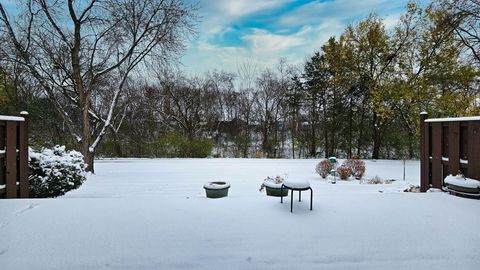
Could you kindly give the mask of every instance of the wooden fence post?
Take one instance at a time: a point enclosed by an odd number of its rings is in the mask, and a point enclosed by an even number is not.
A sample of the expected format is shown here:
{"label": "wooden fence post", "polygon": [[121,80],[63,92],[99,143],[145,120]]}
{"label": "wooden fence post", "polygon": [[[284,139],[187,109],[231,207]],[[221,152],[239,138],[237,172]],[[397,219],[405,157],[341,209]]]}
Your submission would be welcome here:
{"label": "wooden fence post", "polygon": [[17,139],[17,123],[13,121],[7,121],[6,124],[6,194],[6,198],[17,198],[17,189],[16,185],[17,179],[17,174],[16,159],[17,155],[16,151]]}

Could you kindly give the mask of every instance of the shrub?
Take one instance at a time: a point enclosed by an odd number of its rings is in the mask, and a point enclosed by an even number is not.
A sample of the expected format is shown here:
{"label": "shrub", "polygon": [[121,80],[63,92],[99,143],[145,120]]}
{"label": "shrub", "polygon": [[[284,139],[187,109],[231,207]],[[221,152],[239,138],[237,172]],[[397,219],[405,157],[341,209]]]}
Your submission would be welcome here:
{"label": "shrub", "polygon": [[332,169],[332,165],[330,163],[326,158],[316,165],[316,173],[318,173],[322,178],[326,178],[330,173]]}
{"label": "shrub", "polygon": [[344,164],[343,164],[337,168],[337,172],[342,180],[345,180],[352,175],[352,171],[350,167],[349,167]]}
{"label": "shrub", "polygon": [[352,173],[352,175],[356,178],[354,179],[360,180],[363,176],[365,173],[366,169],[365,162],[362,160],[357,156],[352,156],[352,158],[347,160],[345,163],[345,165],[351,169]]}
{"label": "shrub", "polygon": [[372,178],[367,181],[368,184],[382,184],[385,182],[378,176],[376,176]]}
{"label": "shrub", "polygon": [[158,140],[157,144],[158,152],[155,156],[166,157],[181,157],[186,158],[190,157],[195,158],[202,158],[206,157],[210,155],[213,147],[213,142],[209,139],[196,139],[188,140],[182,136],[176,135],[170,135],[162,137]]}
{"label": "shrub", "polygon": [[29,151],[29,175],[30,197],[40,198],[60,196],[71,190],[77,189],[86,180],[85,171],[86,165],[83,160],[83,155],[76,151],[66,151],[64,146],[56,146],[52,149],[44,148],[38,152],[30,148]]}

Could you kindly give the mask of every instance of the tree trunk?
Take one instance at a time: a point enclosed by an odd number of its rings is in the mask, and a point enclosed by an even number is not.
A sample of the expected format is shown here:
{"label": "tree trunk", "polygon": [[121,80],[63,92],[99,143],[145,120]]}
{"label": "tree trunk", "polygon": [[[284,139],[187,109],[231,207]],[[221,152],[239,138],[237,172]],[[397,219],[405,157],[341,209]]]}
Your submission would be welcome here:
{"label": "tree trunk", "polygon": [[372,159],[377,159],[379,158],[380,144],[380,131],[378,121],[378,117],[376,113],[374,113],[373,116],[373,146]]}
{"label": "tree trunk", "polygon": [[349,117],[350,121],[347,122],[349,122],[348,133],[348,150],[347,157],[350,158],[352,157],[352,146],[353,128],[353,111],[352,109],[353,105],[351,101],[350,100]]}
{"label": "tree trunk", "polygon": [[359,133],[357,143],[357,156],[360,156],[361,152],[362,142],[364,124],[364,120],[365,114],[364,109],[362,106],[362,111],[360,120]]}
{"label": "tree trunk", "polygon": [[115,132],[111,132],[113,140],[114,146],[114,151],[116,156],[119,157],[123,157],[123,154],[121,146],[119,142],[118,141],[118,137],[116,133]]}
{"label": "tree trunk", "polygon": [[82,132],[81,149],[81,153],[83,154],[85,162],[88,166],[86,170],[92,172],[93,174],[94,170],[94,161],[90,152],[94,152],[90,150],[91,137],[90,132],[90,125],[88,100],[84,100],[82,106]]}

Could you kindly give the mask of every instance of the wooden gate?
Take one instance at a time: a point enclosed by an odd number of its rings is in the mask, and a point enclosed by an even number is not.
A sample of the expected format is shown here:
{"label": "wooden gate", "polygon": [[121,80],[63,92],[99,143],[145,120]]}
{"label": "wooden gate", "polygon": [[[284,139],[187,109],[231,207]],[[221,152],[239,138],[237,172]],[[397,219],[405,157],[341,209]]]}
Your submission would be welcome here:
{"label": "wooden gate", "polygon": [[430,188],[442,188],[444,178],[450,174],[455,175],[460,172],[465,176],[469,178],[480,180],[480,116],[471,117],[427,119],[427,113],[422,113],[420,118],[421,124],[421,191],[424,192]]}
{"label": "wooden gate", "polygon": [[22,117],[6,116],[0,115],[0,198],[27,198],[29,194],[28,179],[28,117],[28,113],[22,112]]}

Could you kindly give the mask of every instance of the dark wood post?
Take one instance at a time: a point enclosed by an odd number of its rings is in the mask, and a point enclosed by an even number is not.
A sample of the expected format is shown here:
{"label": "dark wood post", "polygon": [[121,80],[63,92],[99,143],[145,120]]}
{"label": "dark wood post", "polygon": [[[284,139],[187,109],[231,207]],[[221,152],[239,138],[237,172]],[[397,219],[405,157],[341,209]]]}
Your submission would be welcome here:
{"label": "dark wood post", "polygon": [[24,121],[19,123],[19,133],[20,131],[19,138],[19,198],[29,198],[29,190],[28,173],[29,169],[28,164],[28,112],[23,111],[19,114],[24,118]]}
{"label": "dark wood post", "polygon": [[17,123],[14,121],[6,121],[6,194],[6,198],[17,198],[17,189],[16,185],[17,179],[17,170],[16,165],[17,155],[16,151],[17,139]]}
{"label": "dark wood post", "polygon": [[421,192],[425,192],[429,188],[429,184],[428,167],[429,160],[428,153],[429,155],[428,146],[428,136],[426,139],[426,128],[425,121],[429,115],[425,112],[421,112],[420,115],[420,135],[421,133],[420,140],[420,163],[421,169],[420,176]]}

